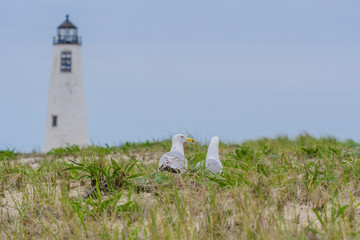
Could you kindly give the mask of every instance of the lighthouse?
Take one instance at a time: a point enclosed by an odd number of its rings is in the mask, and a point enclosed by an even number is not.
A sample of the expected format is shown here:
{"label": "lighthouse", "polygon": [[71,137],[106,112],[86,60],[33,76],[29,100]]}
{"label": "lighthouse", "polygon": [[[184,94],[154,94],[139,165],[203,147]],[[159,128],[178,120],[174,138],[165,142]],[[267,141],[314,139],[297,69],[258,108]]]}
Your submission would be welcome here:
{"label": "lighthouse", "polygon": [[44,153],[54,148],[64,147],[68,145],[72,145],[85,146],[89,144],[85,96],[82,68],[81,51],[81,46],[82,42],[77,32],[77,28],[70,20],[67,14],[66,19],[57,29],[57,35],[53,39],[53,60],[49,92],[46,125],[46,131],[44,149]]}

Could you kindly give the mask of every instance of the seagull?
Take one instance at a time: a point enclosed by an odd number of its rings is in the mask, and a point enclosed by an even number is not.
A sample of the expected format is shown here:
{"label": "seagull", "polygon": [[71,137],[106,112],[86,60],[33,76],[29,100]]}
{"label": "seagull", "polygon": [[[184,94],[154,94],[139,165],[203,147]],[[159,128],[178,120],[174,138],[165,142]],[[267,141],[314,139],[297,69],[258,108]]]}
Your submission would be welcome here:
{"label": "seagull", "polygon": [[213,138],[212,136],[208,149],[206,159],[197,163],[195,168],[200,169],[204,169],[209,171],[215,174],[221,173],[223,168],[219,157],[219,137],[215,136]]}
{"label": "seagull", "polygon": [[183,146],[184,142],[194,142],[194,139],[190,138],[187,138],[185,135],[181,134],[177,134],[173,136],[172,141],[172,146],[170,152],[165,153],[160,159],[158,169],[160,171],[164,170],[169,172],[178,173],[182,173],[186,172],[188,164],[187,160],[184,156],[184,150]]}

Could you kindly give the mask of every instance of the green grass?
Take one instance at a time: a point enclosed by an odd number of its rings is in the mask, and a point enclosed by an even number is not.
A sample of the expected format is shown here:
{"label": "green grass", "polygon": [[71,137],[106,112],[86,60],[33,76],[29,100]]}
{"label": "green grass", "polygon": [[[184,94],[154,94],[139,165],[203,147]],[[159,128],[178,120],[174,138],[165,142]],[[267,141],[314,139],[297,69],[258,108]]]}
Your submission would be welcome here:
{"label": "green grass", "polygon": [[[126,143],[121,147],[105,146],[92,146],[84,149],[74,146],[54,150],[46,154],[22,154],[10,149],[0,151],[0,239],[270,239],[360,239],[360,144],[353,141],[339,141],[334,137],[317,138],[304,134],[293,139],[283,136],[272,139],[266,138],[245,142],[241,144],[220,144],[220,157],[224,166],[223,173],[219,175],[210,174],[204,171],[190,172],[180,175],[157,171],[157,166],[160,156],[171,148],[171,140],[140,143]],[[199,144],[185,144],[185,154],[191,168],[206,156],[207,146]]]}

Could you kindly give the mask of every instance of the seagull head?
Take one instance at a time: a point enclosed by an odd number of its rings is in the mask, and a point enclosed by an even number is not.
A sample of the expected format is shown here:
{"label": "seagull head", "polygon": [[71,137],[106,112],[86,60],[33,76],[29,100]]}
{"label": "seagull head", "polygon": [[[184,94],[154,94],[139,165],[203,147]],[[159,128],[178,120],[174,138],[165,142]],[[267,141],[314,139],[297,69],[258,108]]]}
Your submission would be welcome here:
{"label": "seagull head", "polygon": [[177,134],[173,136],[172,140],[173,144],[175,142],[179,142],[183,143],[188,141],[189,142],[194,142],[194,139],[186,137],[185,135],[181,134]]}
{"label": "seagull head", "polygon": [[208,148],[207,157],[205,158],[210,159],[220,160],[219,157],[219,137],[215,136],[211,138],[210,143]]}
{"label": "seagull head", "polygon": [[219,143],[219,137],[215,136],[214,135],[211,139],[210,144],[213,143],[214,145],[218,145]]}

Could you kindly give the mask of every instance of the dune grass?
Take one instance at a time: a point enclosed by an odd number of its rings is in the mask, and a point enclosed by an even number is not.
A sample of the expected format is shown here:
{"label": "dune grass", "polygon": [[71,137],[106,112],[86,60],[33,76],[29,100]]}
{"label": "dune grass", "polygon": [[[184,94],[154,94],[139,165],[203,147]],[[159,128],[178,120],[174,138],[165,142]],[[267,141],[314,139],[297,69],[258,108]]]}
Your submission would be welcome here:
{"label": "dune grass", "polygon": [[[270,239],[360,239],[360,144],[350,140],[343,142],[331,137],[317,139],[305,134],[293,139],[282,137],[271,139],[265,138],[237,144],[220,144],[220,155],[224,168],[223,174],[214,175],[203,172],[191,172],[181,175],[157,171],[158,158],[169,149],[172,141],[136,143],[127,143],[120,147],[104,146],[93,146],[81,149],[75,146],[54,150],[47,154],[23,154],[8,150],[0,151],[0,239]],[[207,146],[198,144],[187,144],[184,149],[191,169],[199,161],[205,158]]]}

